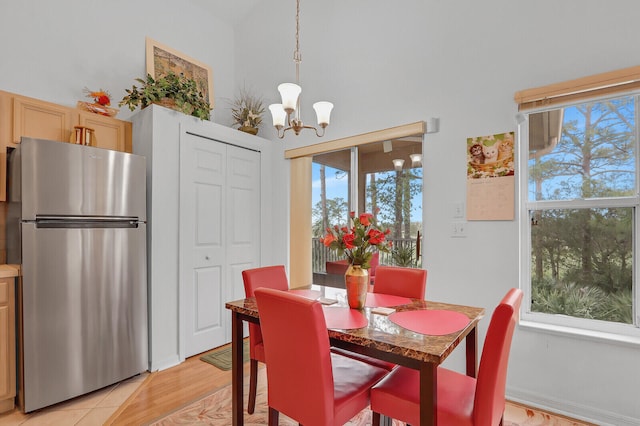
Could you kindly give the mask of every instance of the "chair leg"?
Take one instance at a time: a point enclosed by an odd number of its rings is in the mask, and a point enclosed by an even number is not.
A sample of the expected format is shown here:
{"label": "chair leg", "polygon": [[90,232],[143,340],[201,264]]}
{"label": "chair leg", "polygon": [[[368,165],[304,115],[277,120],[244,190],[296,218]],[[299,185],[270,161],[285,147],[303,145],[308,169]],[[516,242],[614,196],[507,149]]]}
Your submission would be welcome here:
{"label": "chair leg", "polygon": [[279,418],[279,412],[273,408],[269,407],[268,420],[268,425],[271,426],[278,426]]}
{"label": "chair leg", "polygon": [[257,388],[258,361],[254,359],[250,359],[250,375],[249,392],[247,412],[250,414],[254,414],[255,407]]}
{"label": "chair leg", "polygon": [[380,413],[374,412],[372,412],[372,426],[379,426],[380,424]]}

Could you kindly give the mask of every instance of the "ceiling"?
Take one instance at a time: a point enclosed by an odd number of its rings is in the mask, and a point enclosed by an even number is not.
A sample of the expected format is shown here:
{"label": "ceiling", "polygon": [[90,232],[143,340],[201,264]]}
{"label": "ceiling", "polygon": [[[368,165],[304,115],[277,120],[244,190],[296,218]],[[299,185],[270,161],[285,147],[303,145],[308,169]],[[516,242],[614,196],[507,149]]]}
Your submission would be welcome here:
{"label": "ceiling", "polygon": [[[413,136],[411,137],[399,138],[391,140],[391,151],[386,152],[382,141],[357,146],[360,157],[359,167],[362,173],[372,173],[390,171],[394,169],[392,160],[397,158],[405,160],[404,169],[411,168],[411,161],[409,155],[413,153],[422,153],[422,136]],[[342,150],[319,154],[313,156],[313,162],[325,165],[343,171],[349,171],[351,167],[351,149],[342,149]]]}

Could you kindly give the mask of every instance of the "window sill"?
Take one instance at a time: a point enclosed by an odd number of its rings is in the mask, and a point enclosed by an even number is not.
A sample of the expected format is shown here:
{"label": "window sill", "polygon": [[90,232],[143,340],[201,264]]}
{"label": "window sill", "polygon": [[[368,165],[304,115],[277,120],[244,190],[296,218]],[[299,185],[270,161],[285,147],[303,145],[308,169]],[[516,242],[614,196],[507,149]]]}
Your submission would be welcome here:
{"label": "window sill", "polygon": [[572,327],[548,324],[538,322],[521,320],[518,324],[521,328],[544,333],[566,337],[568,336],[584,340],[594,341],[603,343],[607,343],[636,348],[640,346],[640,336],[632,336],[614,333],[583,329]]}

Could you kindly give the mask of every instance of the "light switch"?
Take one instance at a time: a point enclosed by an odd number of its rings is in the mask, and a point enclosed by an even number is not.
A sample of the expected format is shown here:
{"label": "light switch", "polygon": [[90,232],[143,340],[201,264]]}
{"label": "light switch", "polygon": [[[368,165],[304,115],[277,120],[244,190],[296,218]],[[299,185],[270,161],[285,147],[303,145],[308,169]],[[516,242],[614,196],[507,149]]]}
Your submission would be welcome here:
{"label": "light switch", "polygon": [[465,206],[463,202],[458,202],[460,203],[453,203],[452,206],[452,211],[451,213],[453,218],[464,218],[465,212]]}

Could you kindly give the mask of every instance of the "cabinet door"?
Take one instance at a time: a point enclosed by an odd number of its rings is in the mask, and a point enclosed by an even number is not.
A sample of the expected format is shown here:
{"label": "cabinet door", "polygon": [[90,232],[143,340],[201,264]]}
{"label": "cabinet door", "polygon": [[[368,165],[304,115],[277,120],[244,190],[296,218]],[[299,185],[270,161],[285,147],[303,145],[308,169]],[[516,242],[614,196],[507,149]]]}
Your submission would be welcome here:
{"label": "cabinet door", "polygon": [[15,378],[16,368],[15,363],[16,359],[15,348],[15,319],[14,308],[15,304],[14,289],[14,278],[1,278],[0,281],[0,412],[13,408],[13,399],[16,393],[16,383]]}
{"label": "cabinet door", "polygon": [[127,133],[127,127],[130,123],[89,112],[78,111],[79,116],[78,121],[79,125],[91,128],[95,130],[95,143],[90,144],[96,147],[120,151],[131,152],[131,148],[130,143],[127,151],[127,135],[130,131]]}
{"label": "cabinet door", "polygon": [[22,136],[45,139],[68,142],[72,126],[72,122],[75,118],[69,108],[30,98],[15,95],[13,102],[13,115],[14,119],[12,137],[12,143],[17,144]]}

